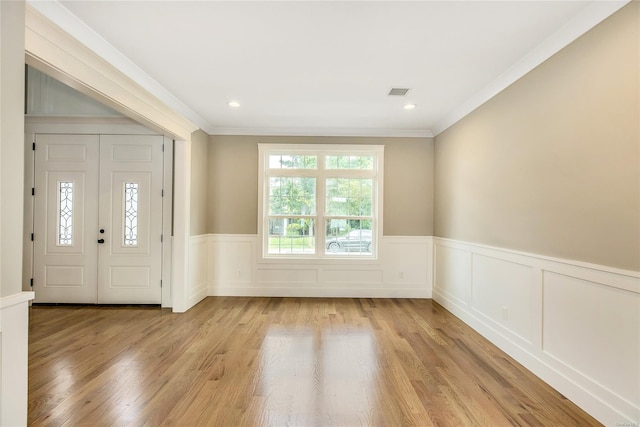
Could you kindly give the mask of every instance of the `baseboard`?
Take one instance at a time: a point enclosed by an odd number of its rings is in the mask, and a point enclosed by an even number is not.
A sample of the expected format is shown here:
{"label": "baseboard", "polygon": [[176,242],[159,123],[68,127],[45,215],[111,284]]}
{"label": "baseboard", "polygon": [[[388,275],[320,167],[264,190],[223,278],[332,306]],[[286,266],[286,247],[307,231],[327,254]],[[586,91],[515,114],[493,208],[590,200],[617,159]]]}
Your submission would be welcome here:
{"label": "baseboard", "polygon": [[189,307],[192,307],[201,301],[209,295],[207,288],[204,288],[200,289],[195,293],[189,297],[188,301]]}
{"label": "baseboard", "polygon": [[246,284],[220,283],[216,283],[209,287],[207,293],[210,296],[243,296],[266,297],[284,297],[339,298],[414,298],[418,299],[431,298],[431,293],[429,289],[406,288],[392,288],[370,289],[362,287],[335,286],[319,287],[303,287],[292,285],[286,286],[247,286]]}

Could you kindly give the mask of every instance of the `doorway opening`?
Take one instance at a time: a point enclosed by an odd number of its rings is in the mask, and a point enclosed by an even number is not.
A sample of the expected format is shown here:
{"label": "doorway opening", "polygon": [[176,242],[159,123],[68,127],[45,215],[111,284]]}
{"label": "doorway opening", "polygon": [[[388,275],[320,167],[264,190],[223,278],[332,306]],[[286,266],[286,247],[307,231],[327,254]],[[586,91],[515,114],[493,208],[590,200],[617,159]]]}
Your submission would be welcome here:
{"label": "doorway opening", "polygon": [[[37,70],[27,68],[25,135],[25,221],[26,235],[24,247],[24,288],[35,291],[34,303],[124,304],[158,304],[171,307],[170,279],[171,261],[172,140],[140,125]],[[101,116],[92,115],[102,110]]]}

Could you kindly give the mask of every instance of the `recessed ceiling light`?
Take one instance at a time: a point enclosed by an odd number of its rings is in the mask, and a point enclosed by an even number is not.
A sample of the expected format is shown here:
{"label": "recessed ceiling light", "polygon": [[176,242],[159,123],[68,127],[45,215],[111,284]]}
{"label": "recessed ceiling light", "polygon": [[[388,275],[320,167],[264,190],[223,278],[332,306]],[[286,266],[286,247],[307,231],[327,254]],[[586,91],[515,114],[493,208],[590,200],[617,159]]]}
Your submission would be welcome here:
{"label": "recessed ceiling light", "polygon": [[402,107],[406,110],[411,110],[416,108],[416,105],[414,104],[407,104]]}
{"label": "recessed ceiling light", "polygon": [[228,104],[229,107],[236,108],[240,107],[240,103],[236,101],[229,101]]}

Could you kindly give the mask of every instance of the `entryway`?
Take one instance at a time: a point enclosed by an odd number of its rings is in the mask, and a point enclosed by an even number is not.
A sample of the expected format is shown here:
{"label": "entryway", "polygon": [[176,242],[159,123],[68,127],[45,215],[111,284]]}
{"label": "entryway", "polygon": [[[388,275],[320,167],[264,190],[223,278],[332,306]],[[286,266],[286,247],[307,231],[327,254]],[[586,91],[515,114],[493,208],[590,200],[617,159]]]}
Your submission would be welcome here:
{"label": "entryway", "polygon": [[162,296],[163,182],[163,135],[35,134],[34,236],[33,289],[36,303],[143,304],[160,304]]}

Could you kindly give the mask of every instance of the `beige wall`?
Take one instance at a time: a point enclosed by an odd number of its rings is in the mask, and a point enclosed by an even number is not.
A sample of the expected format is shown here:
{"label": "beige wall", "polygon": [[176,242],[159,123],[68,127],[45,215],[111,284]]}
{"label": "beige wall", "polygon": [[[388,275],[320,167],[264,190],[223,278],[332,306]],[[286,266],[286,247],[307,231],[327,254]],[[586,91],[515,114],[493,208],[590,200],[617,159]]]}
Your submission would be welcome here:
{"label": "beige wall", "polygon": [[209,233],[228,234],[257,234],[258,172],[258,143],[357,144],[385,145],[384,218],[383,231],[385,235],[402,235],[419,236],[432,235],[433,213],[433,138],[381,138],[349,137],[307,137],[209,136],[209,187],[207,217],[207,229]]}
{"label": "beige wall", "polygon": [[208,154],[208,140],[209,136],[201,130],[192,133],[191,140],[191,191],[190,224],[190,235],[199,235],[207,233],[207,228],[208,170],[207,160]]}
{"label": "beige wall", "polygon": [[21,292],[22,284],[23,188],[24,164],[24,19],[25,7],[24,2],[9,2],[1,1],[0,7],[0,125],[0,298]]}
{"label": "beige wall", "polygon": [[436,138],[435,159],[435,235],[640,271],[640,254],[639,47],[639,3],[633,2],[580,38]]}

